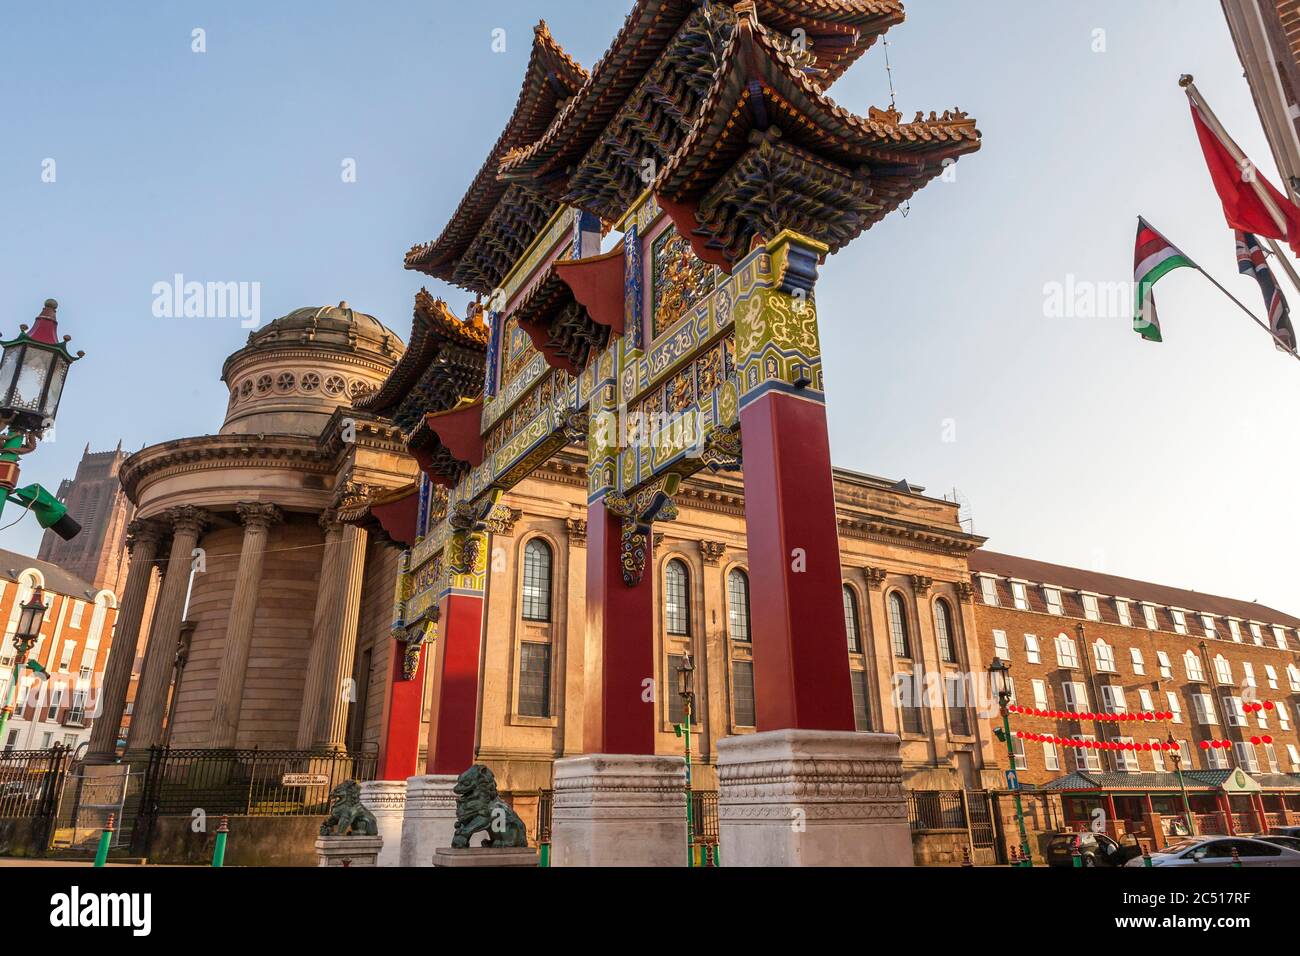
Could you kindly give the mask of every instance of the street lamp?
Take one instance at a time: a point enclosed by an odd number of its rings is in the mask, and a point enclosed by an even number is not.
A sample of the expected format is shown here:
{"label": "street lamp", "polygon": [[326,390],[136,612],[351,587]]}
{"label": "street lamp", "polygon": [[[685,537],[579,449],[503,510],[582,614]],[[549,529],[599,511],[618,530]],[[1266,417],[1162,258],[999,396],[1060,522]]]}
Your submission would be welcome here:
{"label": "street lamp", "polygon": [[997,732],[999,737],[1005,742],[1007,748],[1010,768],[1006,776],[1008,787],[1012,790],[1016,809],[1016,814],[1021,840],[1021,850],[1025,866],[1032,867],[1032,857],[1025,822],[1019,782],[1015,767],[1015,754],[1013,746],[1009,720],[1009,706],[1011,702],[1012,693],[1009,675],[1010,665],[996,656],[991,662],[988,668],[991,689],[998,697],[1002,726]]}
{"label": "street lamp", "polygon": [[1173,760],[1182,798],[1186,823],[1191,836],[1197,836],[1195,821],[1191,811],[1181,766],[1182,762],[1181,748],[1170,731],[1167,741],[1172,747],[1171,756]]}
{"label": "street lamp", "polygon": [[52,424],[56,416],[67,374],[72,363],[83,356],[83,352],[72,355],[65,346],[72,336],[59,338],[56,319],[57,301],[48,298],[33,326],[21,325],[19,334],[12,340],[0,342],[3,353],[0,363],[0,418],[13,429],[41,434]]}
{"label": "street lamp", "polygon": [[71,355],[66,344],[72,337],[58,335],[55,300],[49,298],[31,328],[24,324],[15,338],[0,342],[0,427],[7,429],[0,436],[0,512],[6,502],[18,503],[35,515],[41,527],[53,530],[66,540],[75,537],[82,529],[67,513],[67,507],[38,483],[18,488],[20,458],[34,451],[39,441],[54,423],[70,365],[83,356],[83,351]]}
{"label": "street lamp", "polygon": [[688,854],[688,866],[695,866],[694,849],[694,832],[690,730],[694,707],[693,677],[695,669],[692,656],[688,650],[682,657],[677,670],[677,691],[682,700],[683,710],[683,722],[676,725],[674,729],[677,735],[685,739],[685,788]]}
{"label": "street lamp", "polygon": [[20,606],[20,612],[13,639],[16,655],[3,706],[0,710],[0,745],[2,747],[8,722],[13,710],[23,669],[29,669],[39,674],[46,674],[44,668],[37,662],[28,662],[27,655],[37,642],[46,611],[45,595],[42,587],[38,585],[34,590],[29,601]]}

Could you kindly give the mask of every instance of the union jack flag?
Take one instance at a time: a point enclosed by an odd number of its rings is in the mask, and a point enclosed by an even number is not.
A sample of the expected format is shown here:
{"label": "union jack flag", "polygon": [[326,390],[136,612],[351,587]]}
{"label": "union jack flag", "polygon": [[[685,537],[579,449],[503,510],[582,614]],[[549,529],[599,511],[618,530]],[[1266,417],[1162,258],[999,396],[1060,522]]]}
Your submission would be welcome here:
{"label": "union jack flag", "polygon": [[1295,352],[1297,347],[1296,334],[1289,315],[1289,309],[1266,259],[1264,250],[1254,234],[1236,230],[1236,247],[1240,274],[1252,276],[1259,282],[1268,314],[1269,325],[1276,339],[1278,348]]}

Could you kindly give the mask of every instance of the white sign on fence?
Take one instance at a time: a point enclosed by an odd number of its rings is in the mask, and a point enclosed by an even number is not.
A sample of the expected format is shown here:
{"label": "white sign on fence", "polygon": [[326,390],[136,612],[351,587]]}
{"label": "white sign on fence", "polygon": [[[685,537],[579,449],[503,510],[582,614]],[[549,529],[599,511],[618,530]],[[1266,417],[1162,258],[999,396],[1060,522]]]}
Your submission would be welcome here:
{"label": "white sign on fence", "polygon": [[325,786],[330,782],[328,774],[312,773],[284,773],[281,782],[283,786],[294,787]]}

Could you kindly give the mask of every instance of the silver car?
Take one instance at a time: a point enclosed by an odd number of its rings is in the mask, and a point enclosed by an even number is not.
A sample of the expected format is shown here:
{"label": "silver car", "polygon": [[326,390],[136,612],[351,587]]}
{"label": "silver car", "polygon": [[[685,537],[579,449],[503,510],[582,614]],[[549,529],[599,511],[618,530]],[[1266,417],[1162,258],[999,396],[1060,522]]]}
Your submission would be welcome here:
{"label": "silver car", "polygon": [[[1150,857],[1152,866],[1184,866],[1227,867],[1233,865],[1233,849],[1237,851],[1238,858],[1242,867],[1300,867],[1300,851],[1257,839],[1219,836],[1187,839],[1168,846]],[[1140,857],[1127,862],[1127,867],[1141,867],[1145,865],[1144,859]]]}

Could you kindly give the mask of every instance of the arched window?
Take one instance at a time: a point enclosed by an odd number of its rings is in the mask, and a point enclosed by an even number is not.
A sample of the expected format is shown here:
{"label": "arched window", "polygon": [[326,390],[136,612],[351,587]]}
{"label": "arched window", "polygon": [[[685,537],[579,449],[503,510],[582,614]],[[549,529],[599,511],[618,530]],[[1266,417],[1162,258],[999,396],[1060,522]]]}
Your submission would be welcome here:
{"label": "arched window", "polygon": [[952,663],[957,662],[956,649],[953,637],[955,630],[953,623],[951,607],[947,601],[941,598],[935,603],[935,627],[939,650],[942,661]]}
{"label": "arched window", "polygon": [[552,554],[550,546],[541,538],[534,538],[527,543],[524,554],[522,597],[522,616],[524,620],[538,622],[549,622],[551,618],[551,598]]}
{"label": "arched window", "polygon": [[728,614],[730,638],[735,641],[751,642],[750,619],[749,588],[748,575],[737,567],[728,574]]}
{"label": "arched window", "polygon": [[689,597],[689,575],[686,565],[678,559],[673,559],[667,563],[664,576],[664,620],[667,633],[673,635],[690,635]]}
{"label": "arched window", "polygon": [[849,653],[861,653],[862,649],[859,628],[859,621],[858,604],[855,592],[847,584],[842,587],[846,635]]}
{"label": "arched window", "polygon": [[897,591],[890,593],[889,602],[889,626],[893,651],[896,657],[905,658],[911,658],[906,609],[902,597]]}

